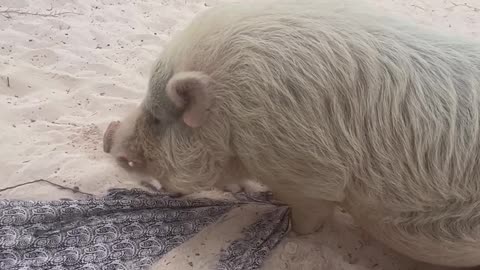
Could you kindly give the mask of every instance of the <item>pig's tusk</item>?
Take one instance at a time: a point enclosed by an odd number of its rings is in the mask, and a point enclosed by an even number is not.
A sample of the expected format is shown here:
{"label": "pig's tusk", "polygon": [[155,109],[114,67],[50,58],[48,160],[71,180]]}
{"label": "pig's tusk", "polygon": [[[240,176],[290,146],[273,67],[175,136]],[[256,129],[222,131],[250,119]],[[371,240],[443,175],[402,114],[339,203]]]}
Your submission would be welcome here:
{"label": "pig's tusk", "polygon": [[103,148],[104,152],[109,153],[111,150],[113,142],[113,136],[120,123],[119,121],[115,121],[110,123],[105,132],[103,140]]}

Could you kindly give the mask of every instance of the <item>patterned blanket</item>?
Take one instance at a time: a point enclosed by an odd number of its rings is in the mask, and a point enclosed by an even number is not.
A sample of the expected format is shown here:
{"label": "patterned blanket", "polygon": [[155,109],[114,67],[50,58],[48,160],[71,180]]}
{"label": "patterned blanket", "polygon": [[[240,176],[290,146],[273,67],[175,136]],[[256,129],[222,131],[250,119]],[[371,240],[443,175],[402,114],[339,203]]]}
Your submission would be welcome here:
{"label": "patterned blanket", "polygon": [[[287,206],[274,203],[263,197],[250,197],[245,194],[238,194],[235,200],[187,199],[173,198],[167,194],[153,193],[137,190],[114,190],[105,197],[81,200],[35,201],[0,200],[0,269],[83,269],[87,270],[106,269],[147,269],[173,249],[179,247],[205,228],[225,221],[225,215],[234,209],[246,205],[271,206],[261,213],[254,222],[244,227],[240,237],[231,242],[217,254],[214,268],[220,270],[243,270],[258,269],[268,254],[287,233],[289,225],[289,210]],[[190,263],[191,269],[197,269]]]}

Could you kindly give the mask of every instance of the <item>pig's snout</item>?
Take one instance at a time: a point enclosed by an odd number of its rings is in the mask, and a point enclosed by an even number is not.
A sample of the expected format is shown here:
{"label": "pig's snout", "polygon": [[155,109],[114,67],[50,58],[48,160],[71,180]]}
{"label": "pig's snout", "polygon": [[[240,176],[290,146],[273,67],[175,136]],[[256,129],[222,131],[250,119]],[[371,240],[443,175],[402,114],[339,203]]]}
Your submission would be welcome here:
{"label": "pig's snout", "polygon": [[114,121],[110,123],[106,130],[104,134],[103,141],[103,148],[104,152],[109,153],[110,153],[111,150],[113,145],[113,137],[115,133],[120,124],[120,121]]}
{"label": "pig's snout", "polygon": [[[141,170],[145,168],[145,163],[143,157],[138,153],[129,151],[129,147],[124,145],[126,143],[121,141],[123,138],[116,136],[120,141],[114,142],[115,133],[118,133],[121,122],[119,121],[114,121],[109,124],[106,130],[103,137],[103,148],[104,152],[112,154],[115,158],[118,163],[124,168],[129,169],[134,169]],[[112,152],[115,142],[120,144],[114,152]]]}

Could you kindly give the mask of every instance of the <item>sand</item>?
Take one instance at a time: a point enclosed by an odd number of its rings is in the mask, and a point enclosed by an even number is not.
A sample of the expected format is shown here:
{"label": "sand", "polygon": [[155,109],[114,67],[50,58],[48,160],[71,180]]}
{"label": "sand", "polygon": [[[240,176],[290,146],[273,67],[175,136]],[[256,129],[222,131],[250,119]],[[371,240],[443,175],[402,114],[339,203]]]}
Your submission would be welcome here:
{"label": "sand", "polygon": [[[173,32],[185,26],[194,14],[225,1],[171,0],[0,0],[0,188],[40,179],[44,179],[94,194],[104,194],[109,188],[138,187],[140,183],[120,168],[102,151],[101,140],[103,131],[109,122],[120,118],[139,103],[145,92],[150,67]],[[263,269],[386,269],[426,269],[424,265],[420,265],[389,250],[364,234],[344,215],[339,212],[339,218],[314,235],[301,237],[291,235],[278,247],[265,264]],[[370,0],[382,8],[446,31],[450,31],[480,39],[480,2],[476,0]],[[39,183],[0,193],[0,198],[51,199],[80,196],[67,191],[62,191],[45,184]],[[214,234],[216,238],[228,237],[228,231],[223,234]],[[173,265],[171,269],[184,269]],[[175,250],[178,255],[185,251]]]}

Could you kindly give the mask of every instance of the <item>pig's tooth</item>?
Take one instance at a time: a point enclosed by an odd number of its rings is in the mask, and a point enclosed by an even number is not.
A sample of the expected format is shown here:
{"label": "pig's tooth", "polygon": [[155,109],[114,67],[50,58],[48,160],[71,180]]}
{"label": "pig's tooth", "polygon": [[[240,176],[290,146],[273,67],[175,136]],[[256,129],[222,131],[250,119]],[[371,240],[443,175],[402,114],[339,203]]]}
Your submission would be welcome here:
{"label": "pig's tooth", "polygon": [[113,142],[113,136],[120,123],[119,121],[113,121],[115,122],[111,122],[107,128],[104,134],[103,141],[103,148],[104,152],[109,153],[111,150]]}
{"label": "pig's tooth", "polygon": [[129,161],[128,164],[130,167],[134,167],[135,164],[133,163],[135,162]]}

